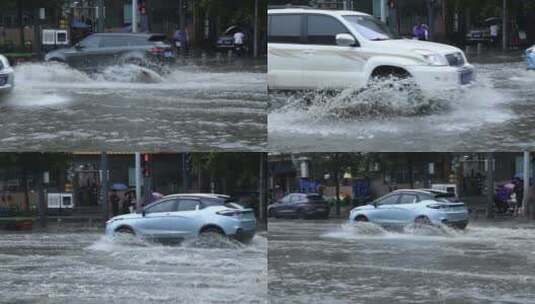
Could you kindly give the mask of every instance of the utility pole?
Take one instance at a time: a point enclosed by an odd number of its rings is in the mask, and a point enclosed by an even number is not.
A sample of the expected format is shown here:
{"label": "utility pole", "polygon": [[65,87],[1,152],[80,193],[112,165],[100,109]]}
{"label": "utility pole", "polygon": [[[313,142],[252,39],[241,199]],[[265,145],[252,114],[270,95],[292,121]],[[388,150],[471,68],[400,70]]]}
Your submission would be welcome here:
{"label": "utility pole", "polygon": [[104,13],[105,13],[103,0],[98,0],[97,5],[96,11],[97,15],[97,32],[103,32],[104,30]]}
{"label": "utility pole", "polygon": [[259,4],[259,0],[255,0],[254,7],[254,39],[253,44],[254,42],[253,49],[253,55],[254,57],[258,57],[258,45],[259,25],[259,20],[258,16]]}
{"label": "utility pole", "polygon": [[135,152],[135,182],[136,202],[136,211],[140,211],[141,209],[142,204],[141,191],[141,183],[142,179],[141,170],[141,157],[140,152]]}
{"label": "utility pole", "polygon": [[265,159],[266,154],[264,153],[260,153],[259,175],[259,203],[258,216],[260,220],[265,220],[266,218],[265,214],[266,206],[266,183],[265,174],[266,170],[265,167],[266,157]]}
{"label": "utility pole", "polygon": [[132,31],[133,33],[137,33],[137,0],[132,0]]}
{"label": "utility pole", "polygon": [[186,0],[179,0],[179,26],[181,30],[185,30],[186,24],[186,7],[184,1]]}
{"label": "utility pole", "polygon": [[38,193],[38,205],[39,221],[40,225],[42,228],[46,228],[47,224],[47,204],[45,198],[44,186],[43,184],[44,172],[40,169],[38,175],[36,179],[38,184],[37,183]]}
{"label": "utility pole", "polygon": [[494,199],[494,156],[492,152],[488,153],[487,154],[486,166],[487,168],[487,218],[492,219],[490,218],[494,218],[494,208],[495,204]]}
{"label": "utility pole", "polygon": [[508,38],[507,32],[508,28],[507,27],[507,0],[503,0],[502,22],[502,48],[504,51],[507,50],[508,46],[508,41],[507,36]]}
{"label": "utility pole", "polygon": [[109,192],[108,185],[109,185],[108,180],[108,157],[106,152],[102,152],[101,154],[101,158],[100,165],[102,174],[101,181],[101,203],[103,214],[103,218],[105,222],[109,219],[108,192]]}
{"label": "utility pole", "polygon": [[182,161],[181,171],[182,179],[182,192],[184,193],[188,192],[187,189],[188,182],[187,171],[187,162],[186,157],[187,159],[187,155],[186,153],[182,153],[181,155]]}

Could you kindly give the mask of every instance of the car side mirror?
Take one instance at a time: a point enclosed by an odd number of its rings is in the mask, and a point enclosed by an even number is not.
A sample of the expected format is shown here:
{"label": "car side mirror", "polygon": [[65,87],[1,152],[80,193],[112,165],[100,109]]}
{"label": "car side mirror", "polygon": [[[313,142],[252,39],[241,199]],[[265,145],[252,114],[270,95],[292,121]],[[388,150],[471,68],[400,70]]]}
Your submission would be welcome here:
{"label": "car side mirror", "polygon": [[337,34],[336,37],[336,44],[339,46],[346,46],[350,47],[357,46],[357,43],[355,39],[352,35],[345,33],[341,33],[343,34]]}
{"label": "car side mirror", "polygon": [[378,206],[377,202],[373,202],[373,205],[376,209]]}
{"label": "car side mirror", "polygon": [[79,44],[81,43],[76,43],[74,46],[75,49],[80,50],[84,48],[83,45]]}
{"label": "car side mirror", "polygon": [[142,210],[142,217],[145,217],[146,215],[146,211],[144,210]]}

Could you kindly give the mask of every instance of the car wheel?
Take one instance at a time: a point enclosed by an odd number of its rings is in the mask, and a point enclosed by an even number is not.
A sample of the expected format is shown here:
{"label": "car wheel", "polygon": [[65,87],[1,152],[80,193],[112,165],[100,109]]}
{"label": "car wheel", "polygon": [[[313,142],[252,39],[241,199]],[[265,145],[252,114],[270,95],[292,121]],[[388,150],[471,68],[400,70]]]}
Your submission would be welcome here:
{"label": "car wheel", "polygon": [[430,225],[432,224],[428,217],[424,216],[418,216],[415,220],[415,224],[420,225]]}
{"label": "car wheel", "polygon": [[212,227],[206,227],[208,228],[204,228],[200,233],[200,236],[204,238],[220,238],[225,236],[225,234],[220,228]]}
{"label": "car wheel", "polygon": [[356,217],[355,220],[357,222],[367,222],[369,221],[367,217],[363,215],[360,215]]}
{"label": "car wheel", "polygon": [[135,236],[135,232],[131,228],[127,227],[121,227],[117,229],[116,228],[114,235],[116,236],[120,235],[131,236]]}

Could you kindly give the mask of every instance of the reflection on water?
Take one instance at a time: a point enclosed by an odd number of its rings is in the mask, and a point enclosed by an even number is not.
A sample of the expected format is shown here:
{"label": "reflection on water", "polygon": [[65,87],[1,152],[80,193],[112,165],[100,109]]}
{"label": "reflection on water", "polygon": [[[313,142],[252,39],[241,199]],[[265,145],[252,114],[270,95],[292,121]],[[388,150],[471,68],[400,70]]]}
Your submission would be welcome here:
{"label": "reflection on water", "polygon": [[0,289],[3,290],[0,303],[23,302],[80,303],[264,303],[267,299],[267,239],[258,235],[249,246],[238,246],[230,241],[227,245],[222,242],[214,246],[198,246],[186,243],[181,246],[166,246],[133,240],[115,242],[98,234],[14,234],[2,235],[0,242]]}
{"label": "reflection on water", "polygon": [[372,223],[344,224],[322,221],[272,221],[269,227],[269,286],[272,303],[349,303],[444,303],[449,304],[482,303],[535,303],[535,237],[533,226],[524,227],[515,223],[500,225],[493,223],[482,224],[472,223],[463,231],[442,227],[432,227],[409,225],[400,230],[386,230]]}

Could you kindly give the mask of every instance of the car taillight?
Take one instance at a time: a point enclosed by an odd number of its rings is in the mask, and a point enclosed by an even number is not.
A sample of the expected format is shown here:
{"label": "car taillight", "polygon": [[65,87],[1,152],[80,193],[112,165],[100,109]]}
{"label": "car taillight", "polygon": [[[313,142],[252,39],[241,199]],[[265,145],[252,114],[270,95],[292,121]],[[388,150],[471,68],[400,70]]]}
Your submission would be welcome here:
{"label": "car taillight", "polygon": [[165,48],[158,47],[154,47],[150,49],[150,51],[152,54],[159,55],[163,54],[166,50]]}
{"label": "car taillight", "polygon": [[242,215],[242,212],[238,210],[234,211],[235,210],[228,210],[226,211],[220,211],[216,212],[216,214],[226,216],[238,217]]}

